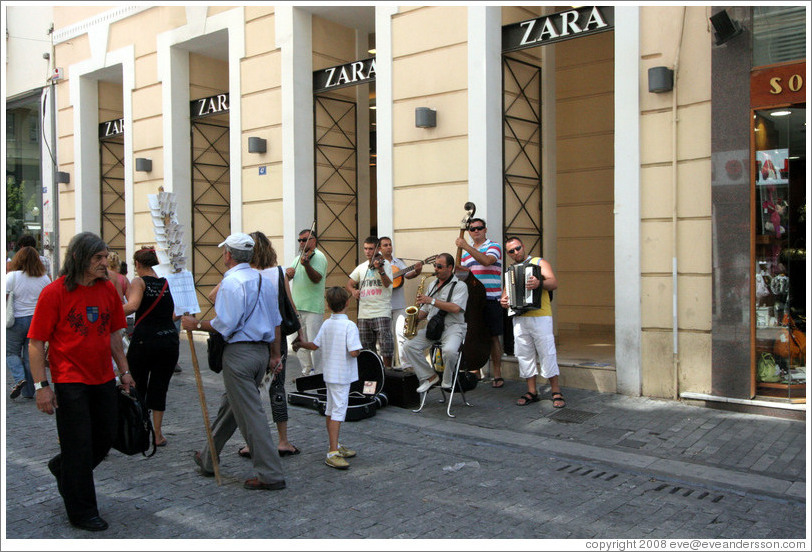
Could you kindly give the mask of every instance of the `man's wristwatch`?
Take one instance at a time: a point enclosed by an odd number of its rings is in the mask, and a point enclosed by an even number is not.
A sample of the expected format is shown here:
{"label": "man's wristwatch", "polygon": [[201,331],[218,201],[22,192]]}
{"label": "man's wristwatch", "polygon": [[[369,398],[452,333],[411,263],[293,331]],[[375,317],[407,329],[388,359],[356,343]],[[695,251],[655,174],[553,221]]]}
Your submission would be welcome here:
{"label": "man's wristwatch", "polygon": [[436,300],[435,298],[432,298],[431,305],[434,306],[435,306]]}
{"label": "man's wristwatch", "polygon": [[199,331],[202,327],[202,322],[198,321],[197,324],[197,328]]}
{"label": "man's wristwatch", "polygon": [[44,381],[34,383],[34,387],[35,391],[49,386],[49,382],[46,380],[42,380]]}

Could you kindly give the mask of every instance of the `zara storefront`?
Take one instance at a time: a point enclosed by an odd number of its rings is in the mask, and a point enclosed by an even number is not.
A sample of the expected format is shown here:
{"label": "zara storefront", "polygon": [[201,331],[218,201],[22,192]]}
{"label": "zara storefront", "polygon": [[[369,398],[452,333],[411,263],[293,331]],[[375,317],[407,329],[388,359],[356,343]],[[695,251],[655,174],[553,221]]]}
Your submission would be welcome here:
{"label": "zara storefront", "polygon": [[[453,249],[466,201],[474,202],[494,242],[519,233],[552,263],[562,283],[553,302],[561,349],[595,335],[613,351],[608,362],[592,362],[585,349],[562,369],[564,385],[655,397],[713,396],[715,270],[711,192],[712,37],[708,29],[709,8],[603,6],[561,10],[552,6],[376,6],[309,7],[281,6],[56,8],[56,64],[64,66],[67,78],[58,85],[60,165],[73,176],[60,190],[60,235],[68,237],[80,229],[109,233],[102,221],[105,213],[117,220],[127,258],[142,244],[155,243],[146,198],[161,186],[178,197],[178,219],[188,230],[187,251],[204,307],[206,290],[220,278],[215,247],[228,232],[262,230],[273,240],[283,264],[295,258],[297,233],[315,223],[331,267],[328,284],[344,285],[348,268],[359,260],[360,242],[369,234],[393,236],[396,255],[411,260]],[[120,121],[118,202],[105,202],[102,183],[105,166],[98,124]],[[648,68],[675,65],[674,92],[649,91]]]}

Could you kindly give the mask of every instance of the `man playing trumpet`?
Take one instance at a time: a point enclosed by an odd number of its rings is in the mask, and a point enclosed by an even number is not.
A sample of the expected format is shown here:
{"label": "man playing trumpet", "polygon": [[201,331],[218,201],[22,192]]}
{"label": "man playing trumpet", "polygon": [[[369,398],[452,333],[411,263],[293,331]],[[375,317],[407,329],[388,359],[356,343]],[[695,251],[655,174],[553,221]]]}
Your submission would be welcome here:
{"label": "man playing trumpet", "polygon": [[[443,374],[442,388],[450,390],[453,384],[454,369],[461,345],[467,329],[464,318],[464,313],[468,299],[468,287],[454,276],[454,258],[448,253],[442,253],[437,256],[434,266],[437,279],[431,284],[428,294],[418,294],[415,303],[421,306],[418,316],[418,321],[436,316],[441,311],[446,313],[444,330],[440,339],[444,366],[446,367]],[[412,340],[406,342],[404,349],[404,356],[421,382],[416,392],[421,393],[440,383],[440,378],[426,360],[426,352],[433,342],[426,337],[426,328],[421,328]]]}

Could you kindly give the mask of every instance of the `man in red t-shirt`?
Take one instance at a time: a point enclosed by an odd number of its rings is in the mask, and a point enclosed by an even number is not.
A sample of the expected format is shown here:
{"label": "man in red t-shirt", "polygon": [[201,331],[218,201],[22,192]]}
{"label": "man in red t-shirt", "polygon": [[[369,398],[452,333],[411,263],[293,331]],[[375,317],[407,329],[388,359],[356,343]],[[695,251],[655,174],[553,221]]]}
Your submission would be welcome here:
{"label": "man in red t-shirt", "polygon": [[[109,526],[99,515],[96,501],[93,470],[107,455],[116,432],[117,416],[116,380],[111,358],[116,360],[122,385],[134,387],[124,352],[121,331],[126,325],[122,303],[115,288],[107,276],[108,251],[106,243],[97,235],[87,232],[76,235],[70,242],[61,276],[43,290],[38,300],[29,331],[29,354],[38,410],[50,414],[56,413],[57,428],[61,452],[47,463],[55,478],[71,525],[90,531],[103,531]],[[45,369],[45,342],[49,342],[49,363],[54,389],[49,386]]]}

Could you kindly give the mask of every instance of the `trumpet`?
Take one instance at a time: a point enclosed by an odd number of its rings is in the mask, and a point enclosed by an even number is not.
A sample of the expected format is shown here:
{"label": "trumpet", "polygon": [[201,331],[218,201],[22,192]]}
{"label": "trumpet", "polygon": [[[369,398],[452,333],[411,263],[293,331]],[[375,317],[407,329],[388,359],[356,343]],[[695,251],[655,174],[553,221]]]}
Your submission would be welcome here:
{"label": "trumpet", "polygon": [[[415,337],[417,333],[419,307],[416,304],[411,306],[407,307],[405,311],[406,315],[404,331],[404,337],[411,339]],[[424,290],[424,284],[429,275],[427,275],[422,277],[421,281],[417,289],[416,298],[423,294]]]}

